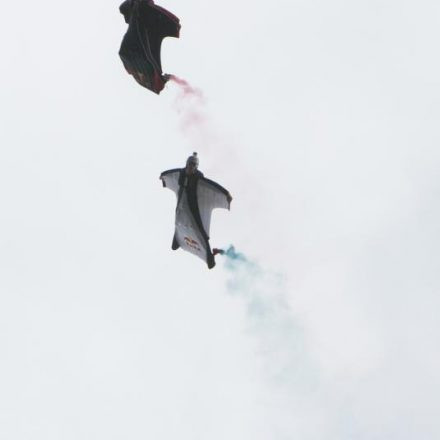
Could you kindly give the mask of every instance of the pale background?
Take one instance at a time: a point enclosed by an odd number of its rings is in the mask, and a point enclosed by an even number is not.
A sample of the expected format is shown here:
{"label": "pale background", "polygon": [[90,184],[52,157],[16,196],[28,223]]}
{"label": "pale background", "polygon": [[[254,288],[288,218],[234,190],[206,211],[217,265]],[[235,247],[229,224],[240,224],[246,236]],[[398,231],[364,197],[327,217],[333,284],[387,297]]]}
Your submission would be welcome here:
{"label": "pale background", "polygon": [[[170,83],[159,97],[137,85],[125,72],[117,54],[126,26],[115,1],[25,1],[4,3],[0,20],[0,438],[7,440],[292,440],[435,440],[440,438],[439,270],[440,4],[436,1],[323,1],[165,1],[158,3],[181,17],[181,39],[166,39],[162,48],[163,70],[181,76],[203,92],[204,99],[181,100],[178,87]],[[230,190],[234,198],[231,211],[214,211],[211,234],[213,247],[234,244],[252,263],[225,268],[222,257],[213,271],[189,253],[171,251],[175,198],[157,179],[162,170],[182,166],[191,151],[199,151],[201,171]]]}

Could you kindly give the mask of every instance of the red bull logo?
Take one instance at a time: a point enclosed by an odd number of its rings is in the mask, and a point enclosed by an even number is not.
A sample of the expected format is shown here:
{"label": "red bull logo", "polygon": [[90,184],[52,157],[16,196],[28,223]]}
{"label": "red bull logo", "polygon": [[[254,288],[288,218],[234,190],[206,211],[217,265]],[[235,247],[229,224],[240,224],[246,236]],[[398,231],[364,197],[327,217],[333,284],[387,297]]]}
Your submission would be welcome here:
{"label": "red bull logo", "polygon": [[201,249],[199,243],[195,240],[189,237],[185,236],[184,239],[185,243],[190,247],[193,249],[198,250],[196,251],[201,251]]}

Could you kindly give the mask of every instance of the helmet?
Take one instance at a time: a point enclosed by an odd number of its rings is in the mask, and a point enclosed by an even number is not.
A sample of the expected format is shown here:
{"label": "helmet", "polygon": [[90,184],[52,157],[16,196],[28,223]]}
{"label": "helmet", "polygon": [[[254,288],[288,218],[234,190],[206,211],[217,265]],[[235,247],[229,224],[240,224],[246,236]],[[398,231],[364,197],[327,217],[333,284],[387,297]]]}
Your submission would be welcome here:
{"label": "helmet", "polygon": [[199,162],[198,155],[197,157],[197,152],[194,152],[193,155],[189,156],[186,162],[186,164],[187,166],[191,164],[192,165],[196,168],[198,168]]}

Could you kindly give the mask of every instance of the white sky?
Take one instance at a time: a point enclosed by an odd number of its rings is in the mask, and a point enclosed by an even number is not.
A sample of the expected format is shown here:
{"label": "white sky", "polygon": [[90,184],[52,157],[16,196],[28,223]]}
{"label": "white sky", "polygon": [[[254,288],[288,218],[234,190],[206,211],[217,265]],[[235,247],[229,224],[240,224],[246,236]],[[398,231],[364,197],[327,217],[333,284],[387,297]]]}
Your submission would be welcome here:
{"label": "white sky", "polygon": [[[139,87],[124,71],[117,52],[126,27],[116,1],[24,1],[3,4],[0,25],[2,59],[0,81],[0,438],[10,440],[158,439],[163,440],[432,440],[440,438],[439,269],[440,197],[439,168],[440,64],[438,55],[440,5],[433,1],[305,1],[239,2],[165,1],[158,3],[181,17],[181,39],[165,39],[162,52],[163,70],[185,78],[204,92],[205,101],[178,102],[178,89],[171,83],[159,97]],[[212,246],[234,245],[257,265],[229,272],[221,258],[211,272],[194,255],[171,251],[175,195],[162,189],[158,176],[162,170],[181,166],[193,150],[199,151],[201,171],[230,190],[234,198],[231,212],[214,212],[211,234]],[[183,129],[185,114],[195,111],[204,118],[201,126]]]}

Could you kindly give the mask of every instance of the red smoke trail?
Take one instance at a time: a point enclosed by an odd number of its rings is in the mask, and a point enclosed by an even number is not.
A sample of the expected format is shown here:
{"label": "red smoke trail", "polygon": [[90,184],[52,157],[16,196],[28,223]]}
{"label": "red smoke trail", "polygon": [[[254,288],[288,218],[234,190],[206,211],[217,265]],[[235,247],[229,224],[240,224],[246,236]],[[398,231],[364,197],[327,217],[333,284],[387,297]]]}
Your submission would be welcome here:
{"label": "red smoke trail", "polygon": [[205,106],[205,102],[202,91],[194,87],[187,81],[174,75],[169,75],[169,79],[179,87],[179,94],[176,99],[175,103],[175,107],[181,119],[180,123],[182,131],[190,138],[194,138],[197,133],[189,133],[192,131],[199,132],[206,131],[207,126],[207,122]]}
{"label": "red smoke trail", "polygon": [[195,97],[201,100],[203,100],[203,95],[201,91],[201,90],[195,88],[189,84],[189,82],[184,79],[178,77],[174,75],[169,75],[169,80],[174,82],[181,87],[182,94],[183,96],[181,97]]}
{"label": "red smoke trail", "polygon": [[215,170],[219,179],[221,180],[224,169],[224,165],[231,162],[238,163],[235,150],[237,148],[230,135],[210,117],[207,101],[203,93],[199,88],[195,87],[186,80],[173,75],[169,75],[169,82],[177,86],[178,92],[173,104],[174,109],[178,116],[178,120],[181,131],[189,145],[188,152],[194,151],[198,151],[205,171],[210,172]]}
{"label": "red smoke trail", "polygon": [[207,115],[206,102],[201,90],[193,86],[187,81],[174,75],[169,75],[169,80],[178,86],[179,91],[174,103],[174,108],[178,115],[180,128],[185,137],[191,145],[190,148],[191,151],[197,151],[202,154],[208,152],[211,146],[216,143],[213,127]]}

